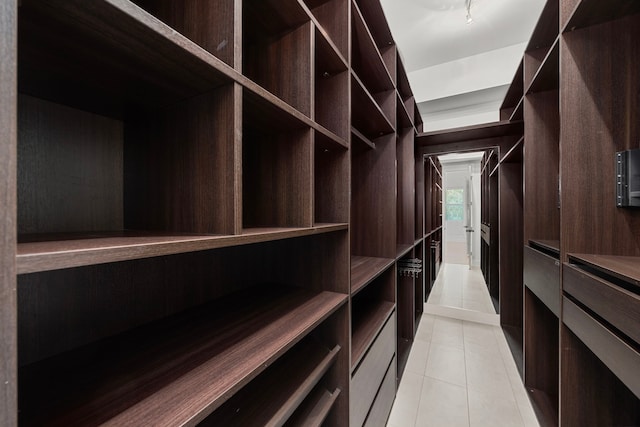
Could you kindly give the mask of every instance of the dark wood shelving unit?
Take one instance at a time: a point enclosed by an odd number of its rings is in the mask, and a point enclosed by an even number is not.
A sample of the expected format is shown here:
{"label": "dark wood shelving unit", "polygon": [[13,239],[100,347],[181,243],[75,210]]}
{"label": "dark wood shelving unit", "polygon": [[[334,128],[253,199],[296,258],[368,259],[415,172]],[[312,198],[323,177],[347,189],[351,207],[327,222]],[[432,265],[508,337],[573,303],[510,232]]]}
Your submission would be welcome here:
{"label": "dark wood shelving unit", "polygon": [[637,148],[637,126],[627,118],[638,108],[634,102],[621,101],[638,90],[638,83],[629,77],[637,74],[639,68],[637,39],[640,7],[631,1],[598,2],[589,0],[548,0],[524,56],[524,148],[523,152],[525,196],[524,201],[524,381],[540,422],[544,425],[632,425],[640,423],[640,386],[635,379],[639,364],[637,324],[639,279],[638,216],[635,210],[615,208],[615,169],[613,159],[616,152]]}
{"label": "dark wood shelving unit", "polygon": [[[25,425],[41,425],[44,421],[72,424],[85,420],[100,423],[104,422],[137,424],[172,420],[176,424],[194,423],[201,420],[262,371],[271,363],[346,302],[346,296],[329,292],[312,292],[304,290],[263,288],[251,290],[129,332],[20,368],[24,386],[20,391],[21,421]],[[236,354],[246,354],[244,363],[238,364]],[[86,388],[94,391],[87,395]]]}
{"label": "dark wood shelving unit", "polygon": [[524,55],[525,72],[524,93],[524,149],[524,237],[522,242],[524,273],[524,330],[523,351],[524,355],[523,380],[540,423],[553,426],[559,424],[560,398],[559,380],[560,370],[559,356],[560,344],[559,334],[561,310],[560,235],[560,205],[559,184],[560,168],[559,69],[561,40],[558,34],[560,1],[551,0],[546,3],[534,32],[537,36],[529,44]]}
{"label": "dark wood shelving unit", "polygon": [[[374,425],[389,414],[408,347],[398,348],[398,327],[410,346],[430,279],[441,259],[442,207],[427,208],[442,196],[439,166],[413,150],[423,122],[380,2],[357,0],[227,0],[178,3],[167,0],[70,0],[8,0],[0,24],[1,73],[0,126],[7,136],[0,144],[0,198],[8,208],[0,211],[2,285],[0,366],[0,422],[3,426],[102,423],[122,425],[211,424]],[[397,310],[398,261],[408,257],[422,259],[425,272],[401,293],[411,309]]]}

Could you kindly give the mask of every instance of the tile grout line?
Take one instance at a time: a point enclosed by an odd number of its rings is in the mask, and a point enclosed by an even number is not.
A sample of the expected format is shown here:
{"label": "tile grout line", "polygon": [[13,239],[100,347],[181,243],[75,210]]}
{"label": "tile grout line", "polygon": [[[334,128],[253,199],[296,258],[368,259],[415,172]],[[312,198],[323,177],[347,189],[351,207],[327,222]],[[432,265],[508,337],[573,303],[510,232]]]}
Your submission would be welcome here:
{"label": "tile grout line", "polygon": [[462,323],[463,353],[465,370],[465,388],[467,400],[467,407],[468,423],[469,427],[471,427],[471,416],[470,403],[469,392],[468,375],[467,356],[465,340],[465,335],[464,320]]}

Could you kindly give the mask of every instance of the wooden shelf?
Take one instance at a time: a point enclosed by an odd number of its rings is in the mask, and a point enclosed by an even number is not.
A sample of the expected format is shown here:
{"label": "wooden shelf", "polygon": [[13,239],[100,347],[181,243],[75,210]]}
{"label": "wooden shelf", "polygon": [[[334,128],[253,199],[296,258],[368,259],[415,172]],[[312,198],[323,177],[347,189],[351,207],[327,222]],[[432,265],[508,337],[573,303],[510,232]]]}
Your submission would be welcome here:
{"label": "wooden shelf", "polygon": [[356,128],[361,132],[371,138],[394,132],[394,127],[385,114],[378,103],[371,95],[357,75],[352,72],[351,76],[352,80],[351,86],[352,98],[352,126]]}
{"label": "wooden shelf", "polygon": [[394,264],[395,260],[393,259],[356,256],[351,256],[351,295],[354,296],[368,284],[376,278],[382,273]]}
{"label": "wooden shelf", "polygon": [[331,351],[309,339],[298,344],[277,361],[264,372],[237,393],[198,425],[203,427],[228,426],[250,426],[283,425],[297,410],[335,362],[338,352],[342,350],[337,346]]}
{"label": "wooden shelf", "polygon": [[548,395],[540,390],[532,388],[527,388],[528,395],[540,424],[544,426],[558,426],[558,414],[554,407],[558,405],[553,405]]}
{"label": "wooden shelf", "polygon": [[347,224],[317,224],[310,228],[273,228],[245,229],[241,235],[227,235],[223,236],[156,233],[141,231],[128,231],[85,234],[81,233],[34,235],[24,236],[17,247],[17,273],[23,274],[138,259],[212,249],[320,234],[349,229]]}
{"label": "wooden shelf", "polygon": [[524,137],[521,137],[509,150],[499,161],[500,164],[505,163],[509,163],[513,162],[518,163],[523,160],[523,155],[522,150],[523,152]]}
{"label": "wooden shelf", "polygon": [[552,90],[557,90],[559,87],[559,36],[555,41],[539,68],[525,92],[527,94]]}
{"label": "wooden shelf", "polygon": [[423,133],[419,134],[416,139],[416,146],[419,147],[465,141],[479,139],[491,138],[510,135],[521,135],[523,132],[523,123],[519,121],[515,122],[504,121],[496,123],[476,125],[453,129],[442,131]]}
{"label": "wooden shelf", "polygon": [[408,112],[404,103],[398,93],[397,100],[397,121],[396,121],[398,129],[402,129],[406,128],[413,127],[413,122]]}
{"label": "wooden shelf", "polygon": [[524,112],[524,97],[521,97],[519,101],[510,116],[509,119],[510,122],[523,120]]}
{"label": "wooden shelf", "polygon": [[355,0],[355,4],[361,13],[369,28],[376,45],[380,48],[394,44],[394,40],[383,9],[380,2],[377,2],[365,0]]}
{"label": "wooden shelf", "polygon": [[[347,301],[347,295],[292,288],[278,288],[263,286],[244,291],[192,310],[26,367],[21,368],[21,422],[25,425],[41,425],[47,423],[73,425],[83,422],[137,425],[181,425],[199,422],[260,373]],[[238,363],[238,355],[242,355],[242,363]]]}
{"label": "wooden shelf", "polygon": [[357,367],[360,361],[378,333],[382,328],[395,309],[395,305],[392,302],[379,300],[368,300],[364,301],[359,301],[363,304],[354,304],[352,307],[352,350],[351,367],[352,371]]}
{"label": "wooden shelf", "polygon": [[129,1],[125,0],[98,0],[89,5],[85,2],[53,0],[46,2],[27,0],[21,2],[19,23],[20,51],[19,60],[20,92],[29,94],[112,117],[121,117],[140,106],[165,106],[208,92],[237,78],[239,74],[221,60]]}
{"label": "wooden shelf", "polygon": [[372,36],[358,7],[354,4],[352,11],[352,53],[351,64],[353,69],[363,82],[370,92],[376,93],[395,89],[394,82],[391,76],[383,58]]}
{"label": "wooden shelf", "polygon": [[376,148],[376,144],[355,128],[351,128],[352,137],[352,141],[356,142],[367,147],[367,148],[374,149]]}
{"label": "wooden shelf", "polygon": [[640,288],[640,257],[628,256],[594,255],[590,254],[569,254],[569,260],[573,263],[586,265],[597,270]]}
{"label": "wooden shelf", "polygon": [[605,2],[594,0],[580,0],[567,21],[562,31],[563,33],[610,21],[640,13],[640,5],[637,1],[631,0],[609,0]]}
{"label": "wooden shelf", "polygon": [[396,256],[396,260],[398,260],[405,256],[405,255],[413,249],[413,245],[405,244],[399,244],[398,246],[397,244]]}
{"label": "wooden shelf", "polygon": [[559,260],[560,252],[560,244],[559,240],[550,240],[530,239],[530,245],[535,248],[536,246],[541,248],[555,255]]}
{"label": "wooden shelf", "polygon": [[[348,147],[348,143],[345,138],[339,136],[312,120],[308,117],[254,82],[243,76],[241,76],[238,81],[244,86],[243,97],[246,107],[243,111],[248,110],[252,120],[264,126],[279,128],[282,130],[300,128],[308,126],[319,132],[339,145],[344,147]],[[260,114],[262,111],[264,115]]]}
{"label": "wooden shelf", "polygon": [[321,387],[317,387],[300,406],[296,412],[292,416],[284,425],[286,427],[321,427],[328,414],[332,408],[341,392],[339,388],[332,393]]}

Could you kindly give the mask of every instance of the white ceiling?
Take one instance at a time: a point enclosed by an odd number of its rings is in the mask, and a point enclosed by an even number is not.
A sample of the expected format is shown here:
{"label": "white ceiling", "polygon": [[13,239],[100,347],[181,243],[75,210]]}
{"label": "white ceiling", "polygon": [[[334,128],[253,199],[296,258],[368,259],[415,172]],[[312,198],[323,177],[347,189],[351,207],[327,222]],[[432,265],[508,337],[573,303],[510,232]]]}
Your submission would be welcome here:
{"label": "white ceiling", "polygon": [[400,49],[408,73],[420,69],[489,51],[528,41],[545,0],[471,0],[471,12],[472,22],[467,25],[465,0],[381,0],[395,40]]}
{"label": "white ceiling", "polygon": [[[401,56],[425,123],[425,130],[463,126],[497,120],[499,105],[520,61],[524,50],[542,10],[545,0],[471,0],[470,13],[473,22],[467,23],[466,0],[381,0],[382,5]],[[467,122],[457,117],[467,115]],[[488,115],[487,108],[493,110]]]}

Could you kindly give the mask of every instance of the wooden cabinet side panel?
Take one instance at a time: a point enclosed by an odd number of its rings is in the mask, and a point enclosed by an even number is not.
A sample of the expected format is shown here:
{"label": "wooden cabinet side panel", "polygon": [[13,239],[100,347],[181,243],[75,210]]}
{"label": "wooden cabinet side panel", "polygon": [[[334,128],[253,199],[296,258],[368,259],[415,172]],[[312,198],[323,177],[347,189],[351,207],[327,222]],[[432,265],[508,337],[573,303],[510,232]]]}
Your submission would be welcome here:
{"label": "wooden cabinet side panel", "polygon": [[10,427],[17,426],[17,340],[15,259],[16,243],[16,173],[17,139],[17,13],[17,0],[0,1],[0,73],[0,128],[2,132],[0,139],[0,209],[0,379],[0,425]]}

